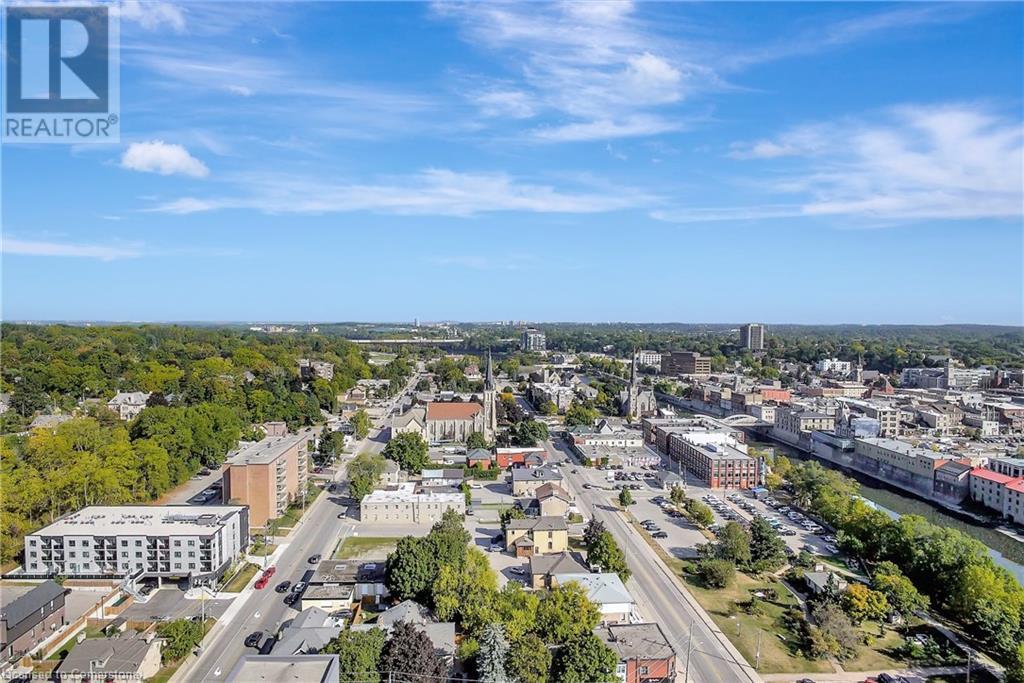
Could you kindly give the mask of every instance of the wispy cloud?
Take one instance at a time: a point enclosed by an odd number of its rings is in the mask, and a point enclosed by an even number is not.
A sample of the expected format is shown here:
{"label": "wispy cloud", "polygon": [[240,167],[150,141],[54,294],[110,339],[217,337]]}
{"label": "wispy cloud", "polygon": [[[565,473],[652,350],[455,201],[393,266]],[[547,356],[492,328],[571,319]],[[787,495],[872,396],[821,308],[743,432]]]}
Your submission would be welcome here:
{"label": "wispy cloud", "polygon": [[[509,56],[519,67],[515,76],[521,82],[514,95],[515,107],[505,112],[516,119],[544,113],[560,115],[565,123],[537,127],[530,132],[537,141],[556,142],[590,140],[653,135],[683,128],[679,115],[669,117],[658,109],[681,101],[691,93],[721,83],[714,72],[706,66],[680,58],[652,27],[635,17],[632,2],[566,3],[547,4],[531,3],[518,5],[489,3],[435,4],[438,15],[458,21],[468,41]],[[502,113],[493,103],[494,96],[485,85],[481,92],[469,96],[489,118]]]}
{"label": "wispy cloud", "polygon": [[826,17],[816,16],[812,25],[788,30],[784,37],[759,44],[736,46],[715,59],[715,63],[725,72],[731,72],[759,64],[821,53],[897,33],[905,37],[907,32],[919,27],[959,22],[983,10],[982,3],[907,3],[896,8],[864,13],[852,17],[830,20]]}
{"label": "wispy cloud", "polygon": [[800,127],[774,138],[733,145],[731,156],[767,163],[785,155],[788,166],[761,188],[777,196],[800,197],[796,202],[725,207],[685,207],[655,211],[652,216],[661,220],[686,223],[792,217],[841,217],[857,220],[902,222],[925,219],[947,220],[1020,218],[1024,212],[1024,126],[1016,119],[999,116],[983,106],[959,103],[942,106],[902,106],[886,112],[881,123],[851,120]]}
{"label": "wispy cloud", "polygon": [[45,257],[65,257],[95,259],[105,261],[140,257],[143,253],[142,245],[138,243],[112,245],[108,244],[94,244],[25,240],[5,236],[2,241],[2,254],[11,255]]}
{"label": "wispy cloud", "polygon": [[122,156],[121,163],[122,168],[135,171],[157,173],[163,175],[179,174],[197,178],[204,178],[209,175],[209,169],[203,162],[192,156],[183,145],[167,143],[161,140],[131,143]]}
{"label": "wispy cloud", "polygon": [[626,187],[613,194],[583,187],[569,190],[519,179],[504,173],[462,173],[444,169],[428,169],[412,175],[386,178],[377,183],[330,183],[322,177],[281,173],[243,175],[232,179],[240,192],[233,196],[203,197],[186,197],[154,207],[151,211],[182,214],[229,209],[247,209],[270,213],[333,213],[361,211],[409,215],[471,216],[490,212],[515,211],[538,213],[590,213],[607,212],[647,205],[653,200],[650,195]]}

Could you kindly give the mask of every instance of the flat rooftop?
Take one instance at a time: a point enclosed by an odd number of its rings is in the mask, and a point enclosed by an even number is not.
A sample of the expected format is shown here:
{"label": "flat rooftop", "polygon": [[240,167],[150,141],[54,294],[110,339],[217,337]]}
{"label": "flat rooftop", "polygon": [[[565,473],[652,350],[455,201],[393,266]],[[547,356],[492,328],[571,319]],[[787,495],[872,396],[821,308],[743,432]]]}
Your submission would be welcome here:
{"label": "flat rooftop", "polygon": [[338,655],[298,655],[288,656],[244,655],[226,679],[227,683],[253,683],[257,682],[276,683],[292,683],[296,682],[319,683],[326,683],[330,680],[337,681]]}
{"label": "flat rooftop", "polygon": [[155,506],[90,506],[71,514],[29,535],[56,536],[135,536],[187,536],[212,534],[220,527],[225,518],[242,510],[245,506],[191,506],[187,505]]}
{"label": "flat rooftop", "polygon": [[363,498],[362,504],[370,503],[374,504],[426,502],[447,503],[464,503],[465,497],[462,492],[446,493],[415,493],[406,488],[397,490],[376,490]]}
{"label": "flat rooftop", "polygon": [[307,439],[307,435],[303,433],[273,437],[267,437],[258,442],[252,443],[244,447],[229,457],[232,465],[265,464],[273,462],[292,448],[302,443]]}

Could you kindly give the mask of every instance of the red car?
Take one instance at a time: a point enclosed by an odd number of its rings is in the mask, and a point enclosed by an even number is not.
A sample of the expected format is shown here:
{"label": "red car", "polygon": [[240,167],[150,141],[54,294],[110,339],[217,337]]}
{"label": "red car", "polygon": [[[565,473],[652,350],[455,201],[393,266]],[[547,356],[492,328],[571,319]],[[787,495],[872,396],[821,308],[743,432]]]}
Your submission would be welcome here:
{"label": "red car", "polygon": [[268,583],[268,578],[264,576],[258,579],[254,585],[257,590],[260,590],[266,587]]}
{"label": "red car", "polygon": [[263,571],[262,578],[267,579],[271,578],[275,574],[276,570],[276,566],[271,566],[267,568]]}

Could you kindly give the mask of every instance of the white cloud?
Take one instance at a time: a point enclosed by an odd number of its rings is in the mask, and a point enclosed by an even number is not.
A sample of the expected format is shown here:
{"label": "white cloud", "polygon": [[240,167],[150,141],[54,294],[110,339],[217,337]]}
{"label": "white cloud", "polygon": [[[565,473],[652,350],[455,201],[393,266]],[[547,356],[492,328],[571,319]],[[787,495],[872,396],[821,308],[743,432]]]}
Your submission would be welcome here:
{"label": "white cloud", "polygon": [[679,130],[685,127],[683,121],[675,121],[657,116],[647,115],[639,115],[616,121],[607,119],[568,124],[560,126],[543,126],[535,128],[532,133],[538,140],[552,142],[569,142],[647,136]]}
{"label": "white cloud", "polygon": [[206,198],[186,197],[154,207],[152,211],[181,214],[230,209],[249,209],[273,214],[286,213],[333,213],[363,211],[404,215],[438,215],[467,217],[490,212],[515,211],[538,213],[593,213],[614,211],[650,204],[651,196],[622,187],[615,195],[592,187],[571,191],[564,191],[549,185],[525,182],[503,173],[461,173],[443,169],[428,169],[413,175],[386,178],[376,184],[362,183],[354,184],[332,183],[320,177],[278,173],[242,176],[234,179],[241,191],[238,195]]}
{"label": "white cloud", "polygon": [[186,26],[185,14],[183,8],[174,4],[157,0],[122,0],[113,7],[120,6],[120,16],[122,20],[137,23],[143,28],[149,30],[155,30],[165,25],[178,32],[184,31]]}
{"label": "white cloud", "polygon": [[[538,141],[557,142],[654,135],[680,128],[657,109],[682,101],[694,92],[722,85],[712,69],[681,57],[677,45],[662,38],[654,27],[634,17],[632,2],[569,2],[552,4],[528,3],[517,5],[487,3],[437,4],[437,14],[458,20],[468,40],[484,48],[508,54],[515,64],[518,98],[529,102],[531,114],[555,114],[561,121],[528,131]],[[483,85],[481,92],[470,96],[487,117],[500,113],[485,99],[492,89]],[[522,110],[509,109],[504,115],[522,118]]]}
{"label": "white cloud", "polygon": [[160,140],[132,143],[124,153],[121,160],[121,166],[126,169],[144,172],[152,172],[164,175],[180,174],[198,178],[204,178],[209,175],[209,170],[205,164],[191,155],[183,146],[176,144],[170,144]]}
{"label": "white cloud", "polygon": [[796,202],[765,205],[665,209],[651,214],[658,219],[677,222],[691,222],[813,216],[842,218],[857,221],[907,222],[917,220],[1012,219],[1024,216],[1024,127],[1017,119],[1000,117],[983,107],[966,104],[939,106],[906,106],[887,111],[881,122],[847,121],[803,127],[784,133],[776,139],[734,145],[732,156],[769,160],[787,155],[787,169],[761,189],[778,196],[798,197]]}
{"label": "white cloud", "polygon": [[142,256],[142,248],[140,244],[107,245],[24,240],[8,237],[2,239],[2,253],[9,255],[17,255],[47,257],[71,257],[96,259],[106,261],[128,258],[136,258]]}
{"label": "white cloud", "polygon": [[535,115],[536,111],[529,95],[523,91],[515,90],[492,90],[487,92],[477,93],[471,96],[483,115],[487,117],[507,117],[517,119],[529,118]]}

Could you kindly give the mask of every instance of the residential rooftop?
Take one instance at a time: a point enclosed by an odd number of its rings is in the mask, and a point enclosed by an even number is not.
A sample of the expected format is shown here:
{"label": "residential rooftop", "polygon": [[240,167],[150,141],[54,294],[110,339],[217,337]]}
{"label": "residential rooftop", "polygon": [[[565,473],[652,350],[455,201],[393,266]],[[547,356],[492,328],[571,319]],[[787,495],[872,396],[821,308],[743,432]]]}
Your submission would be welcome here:
{"label": "residential rooftop", "polygon": [[172,536],[179,535],[184,536],[209,535],[215,533],[226,518],[243,510],[246,506],[222,505],[208,505],[200,506],[178,505],[156,506],[127,505],[123,506],[92,506],[84,508],[34,532],[28,536]]}

